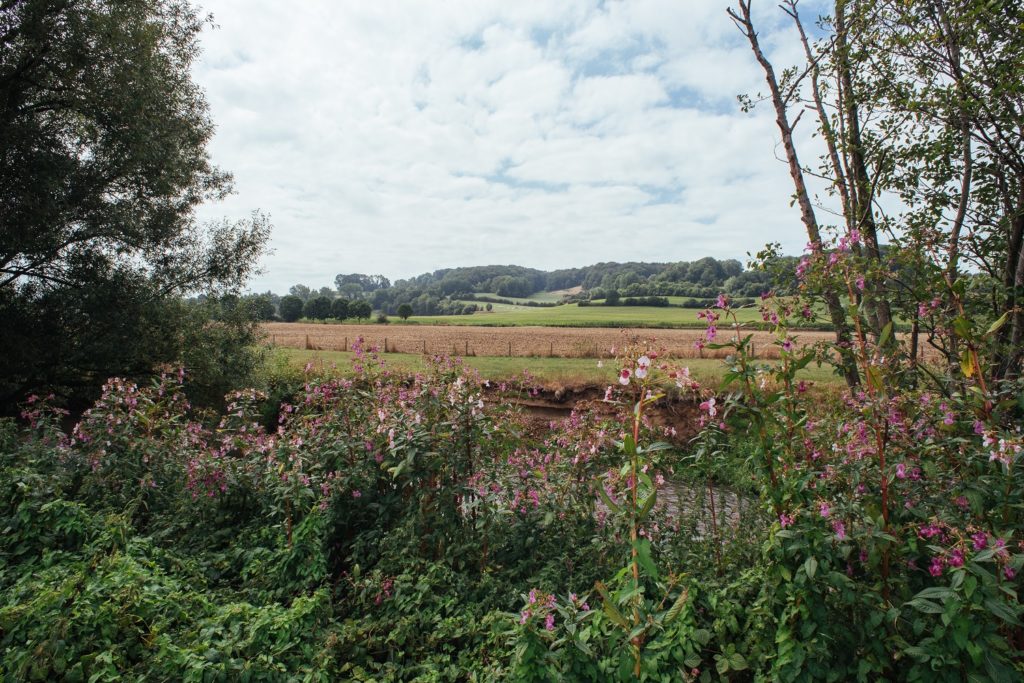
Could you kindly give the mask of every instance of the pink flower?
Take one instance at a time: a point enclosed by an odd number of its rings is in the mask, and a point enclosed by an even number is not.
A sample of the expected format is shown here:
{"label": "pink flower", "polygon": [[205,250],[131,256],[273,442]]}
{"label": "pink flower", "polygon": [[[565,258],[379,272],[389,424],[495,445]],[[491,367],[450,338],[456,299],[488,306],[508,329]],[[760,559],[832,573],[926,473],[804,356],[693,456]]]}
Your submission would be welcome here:
{"label": "pink flower", "polygon": [[823,501],[819,505],[819,513],[821,517],[826,518],[830,516],[830,507],[828,503]]}
{"label": "pink flower", "polygon": [[713,396],[706,401],[705,401],[700,404],[699,408],[704,411],[708,413],[710,417],[714,417],[717,415],[716,400]]}
{"label": "pink flower", "polygon": [[865,288],[865,279],[863,276],[859,276],[856,280],[856,286],[858,290],[863,291]]}
{"label": "pink flower", "polygon": [[611,386],[607,386],[605,394],[604,397],[604,401],[608,402],[612,400],[612,398],[613,390]]}
{"label": "pink flower", "polygon": [[932,560],[928,570],[933,577],[939,577],[943,572],[943,568],[946,563],[942,557],[936,556]]}
{"label": "pink flower", "polygon": [[845,526],[843,522],[838,520],[834,520],[832,526],[838,540],[844,540],[846,537]]}
{"label": "pink flower", "polygon": [[725,294],[720,293],[717,298],[716,303],[716,307],[722,309],[726,308],[728,304],[728,300]]}
{"label": "pink flower", "polygon": [[896,467],[896,477],[899,479],[904,479],[907,477],[905,463],[899,463]]}
{"label": "pink flower", "polygon": [[553,613],[548,613],[545,622],[545,629],[548,631],[553,631],[555,624],[555,618]]}
{"label": "pink flower", "polygon": [[793,517],[784,513],[779,516],[780,526],[784,529],[792,525],[794,521]]}
{"label": "pink flower", "polygon": [[971,536],[973,544],[974,551],[980,551],[986,548],[988,543],[987,539],[987,535],[983,532],[977,532]]}
{"label": "pink flower", "polygon": [[361,497],[362,495],[361,491],[355,488],[352,492],[352,497],[357,499]]}
{"label": "pink flower", "polygon": [[635,375],[638,379],[642,379],[646,378],[651,362],[650,358],[646,354],[637,359],[636,366]]}
{"label": "pink flower", "polygon": [[1010,565],[1005,566],[1003,571],[1004,575],[1007,580],[1011,580],[1015,578],[1016,574],[1016,570],[1014,570]]}
{"label": "pink flower", "polygon": [[953,567],[962,567],[964,564],[964,555],[962,550],[958,549],[954,549],[951,553],[950,557],[948,561],[949,565]]}
{"label": "pink flower", "polygon": [[619,383],[624,386],[630,383],[631,372],[628,368],[623,368],[619,374]]}

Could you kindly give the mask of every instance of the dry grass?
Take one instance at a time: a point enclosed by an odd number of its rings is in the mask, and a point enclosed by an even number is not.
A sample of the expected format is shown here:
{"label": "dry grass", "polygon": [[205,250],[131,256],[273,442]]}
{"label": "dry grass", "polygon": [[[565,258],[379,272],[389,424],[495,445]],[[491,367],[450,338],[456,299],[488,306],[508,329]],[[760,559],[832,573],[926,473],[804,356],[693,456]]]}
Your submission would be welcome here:
{"label": "dry grass", "polygon": [[[669,356],[677,358],[724,358],[728,352],[723,349],[696,350],[695,342],[702,337],[703,331],[694,329],[640,329],[586,328],[436,326],[418,325],[345,325],[286,323],[268,323],[263,326],[268,340],[275,346],[312,350],[347,351],[359,336],[363,337],[366,345],[397,353],[446,354],[461,356],[559,357],[564,358],[606,358],[614,356],[612,349],[619,348],[632,339],[654,339],[656,346],[664,348]],[[763,359],[778,359],[780,349],[774,343],[777,337],[767,332],[752,332],[755,355]],[[818,341],[834,339],[832,333],[806,331],[795,334],[798,344],[812,344]],[[719,330],[722,337],[731,333],[726,330]]]}

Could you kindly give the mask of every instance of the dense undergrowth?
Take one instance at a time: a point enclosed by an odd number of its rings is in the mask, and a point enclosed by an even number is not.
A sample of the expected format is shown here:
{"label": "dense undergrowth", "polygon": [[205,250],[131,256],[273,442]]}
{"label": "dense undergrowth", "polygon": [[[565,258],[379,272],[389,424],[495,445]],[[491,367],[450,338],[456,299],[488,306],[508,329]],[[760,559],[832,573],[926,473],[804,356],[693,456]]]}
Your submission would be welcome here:
{"label": "dense undergrowth", "polygon": [[[358,350],[353,376],[277,377],[263,389],[237,392],[217,418],[188,408],[181,374],[169,373],[146,388],[115,379],[69,434],[62,430],[62,412],[41,399],[25,406],[24,426],[3,422],[0,563],[0,670],[5,680],[551,680],[1013,680],[1023,672],[1019,597],[1021,484],[1020,384],[965,390],[954,384],[889,391],[902,366],[868,362],[865,388],[831,398],[794,380],[801,366],[831,359],[828,350],[796,350],[777,312],[781,364],[761,367],[746,357],[747,337],[733,336],[724,390],[701,388],[684,369],[663,364],[650,342],[622,348],[620,384],[607,397],[623,409],[613,421],[578,413],[540,437],[512,407],[483,403],[483,381],[454,361],[436,358],[427,372],[411,377],[391,372],[374,353]],[[645,412],[667,386],[700,402],[700,435],[682,450],[660,441],[667,433],[646,423]],[[710,343],[731,312],[725,299],[704,314]],[[681,501],[667,506],[670,487]]]}

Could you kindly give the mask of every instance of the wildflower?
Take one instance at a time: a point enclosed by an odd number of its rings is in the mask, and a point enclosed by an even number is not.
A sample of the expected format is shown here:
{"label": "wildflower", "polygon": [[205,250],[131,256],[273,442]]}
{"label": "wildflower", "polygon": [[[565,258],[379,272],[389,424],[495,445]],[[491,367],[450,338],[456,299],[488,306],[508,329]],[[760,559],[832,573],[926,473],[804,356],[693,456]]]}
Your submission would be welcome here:
{"label": "wildflower", "polygon": [[855,283],[858,290],[863,291],[865,288],[865,278],[862,276],[858,276]]}
{"label": "wildflower", "polygon": [[782,348],[787,352],[791,352],[793,347],[793,343],[791,339],[787,338],[782,342]]}
{"label": "wildflower", "polygon": [[943,557],[937,556],[931,559],[932,560],[928,570],[931,576],[938,577],[942,575],[944,565],[945,567],[946,562]]}
{"label": "wildflower", "polygon": [[962,567],[964,564],[964,556],[963,551],[957,548],[952,551],[948,562],[951,567]]}
{"label": "wildflower", "polygon": [[792,525],[794,521],[794,517],[793,517],[784,513],[779,516],[780,526],[784,529]]}
{"label": "wildflower", "polygon": [[525,625],[530,615],[528,610],[523,610],[520,615],[519,624],[521,625]]}
{"label": "wildflower", "polygon": [[713,396],[706,401],[702,402],[699,406],[700,409],[707,412],[711,418],[717,416],[716,400]]}
{"label": "wildflower", "polygon": [[904,479],[907,477],[905,463],[899,463],[896,467],[896,477],[899,479]]}
{"label": "wildflower", "polygon": [[545,629],[548,631],[553,631],[555,624],[555,618],[553,613],[548,613],[545,622]]}
{"label": "wildflower", "polygon": [[624,386],[630,383],[631,372],[628,368],[623,368],[619,374],[619,383]]}
{"label": "wildflower", "polygon": [[720,293],[717,298],[716,303],[716,307],[721,309],[725,309],[728,305],[728,299],[724,293]]}
{"label": "wildflower", "polygon": [[844,540],[846,537],[845,526],[843,522],[838,520],[835,520],[832,525],[834,531],[838,540]]}
{"label": "wildflower", "polygon": [[612,400],[612,396],[613,390],[611,386],[609,385],[606,389],[604,397],[604,401],[608,402]]}
{"label": "wildflower", "polygon": [[634,373],[637,379],[642,379],[646,378],[651,362],[650,357],[644,355],[636,360],[636,369]]}
{"label": "wildflower", "polygon": [[977,532],[971,535],[974,551],[980,551],[986,548],[988,543],[987,539],[987,535],[983,532]]}
{"label": "wildflower", "polygon": [[830,507],[828,503],[824,501],[819,504],[819,513],[821,517],[826,518],[830,516]]}
{"label": "wildflower", "polygon": [[1005,566],[1003,571],[1004,575],[1007,580],[1011,580],[1015,578],[1016,574],[1016,570],[1010,565]]}
{"label": "wildflower", "polygon": [[358,489],[354,489],[352,492],[352,497],[356,499],[360,498],[362,495],[361,491]]}

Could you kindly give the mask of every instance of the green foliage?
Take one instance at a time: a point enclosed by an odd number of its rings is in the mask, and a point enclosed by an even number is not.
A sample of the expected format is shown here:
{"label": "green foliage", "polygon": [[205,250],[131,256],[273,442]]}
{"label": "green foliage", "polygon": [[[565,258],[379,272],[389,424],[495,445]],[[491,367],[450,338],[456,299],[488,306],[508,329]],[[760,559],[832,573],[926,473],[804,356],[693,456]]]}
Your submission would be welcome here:
{"label": "green foliage", "polygon": [[205,150],[213,129],[204,97],[189,78],[202,24],[191,5],[175,0],[131,0],[127,2],[5,2],[0,9],[0,143],[5,151],[0,170],[0,323],[0,402],[8,404],[32,390],[55,389],[81,399],[112,374],[151,374],[158,364],[179,360],[184,347],[177,328],[166,323],[180,297],[202,291],[237,290],[252,271],[270,232],[266,218],[257,214],[248,220],[199,226],[192,213],[202,201],[223,197],[230,189],[230,177],[212,166]]}
{"label": "green foliage", "polygon": [[300,319],[303,314],[304,303],[302,299],[294,295],[290,294],[281,298],[279,306],[280,317],[286,322],[294,322]]}
{"label": "green foliage", "polygon": [[367,301],[354,301],[349,306],[349,315],[359,320],[368,319],[372,313],[372,307]]}
{"label": "green foliage", "polygon": [[303,316],[313,320],[325,320],[330,317],[332,317],[333,303],[331,299],[321,296],[317,296],[306,301],[303,307]]}
{"label": "green foliage", "polygon": [[350,304],[349,300],[342,298],[335,298],[331,305],[331,316],[337,320],[342,321],[350,316],[349,306]]}

